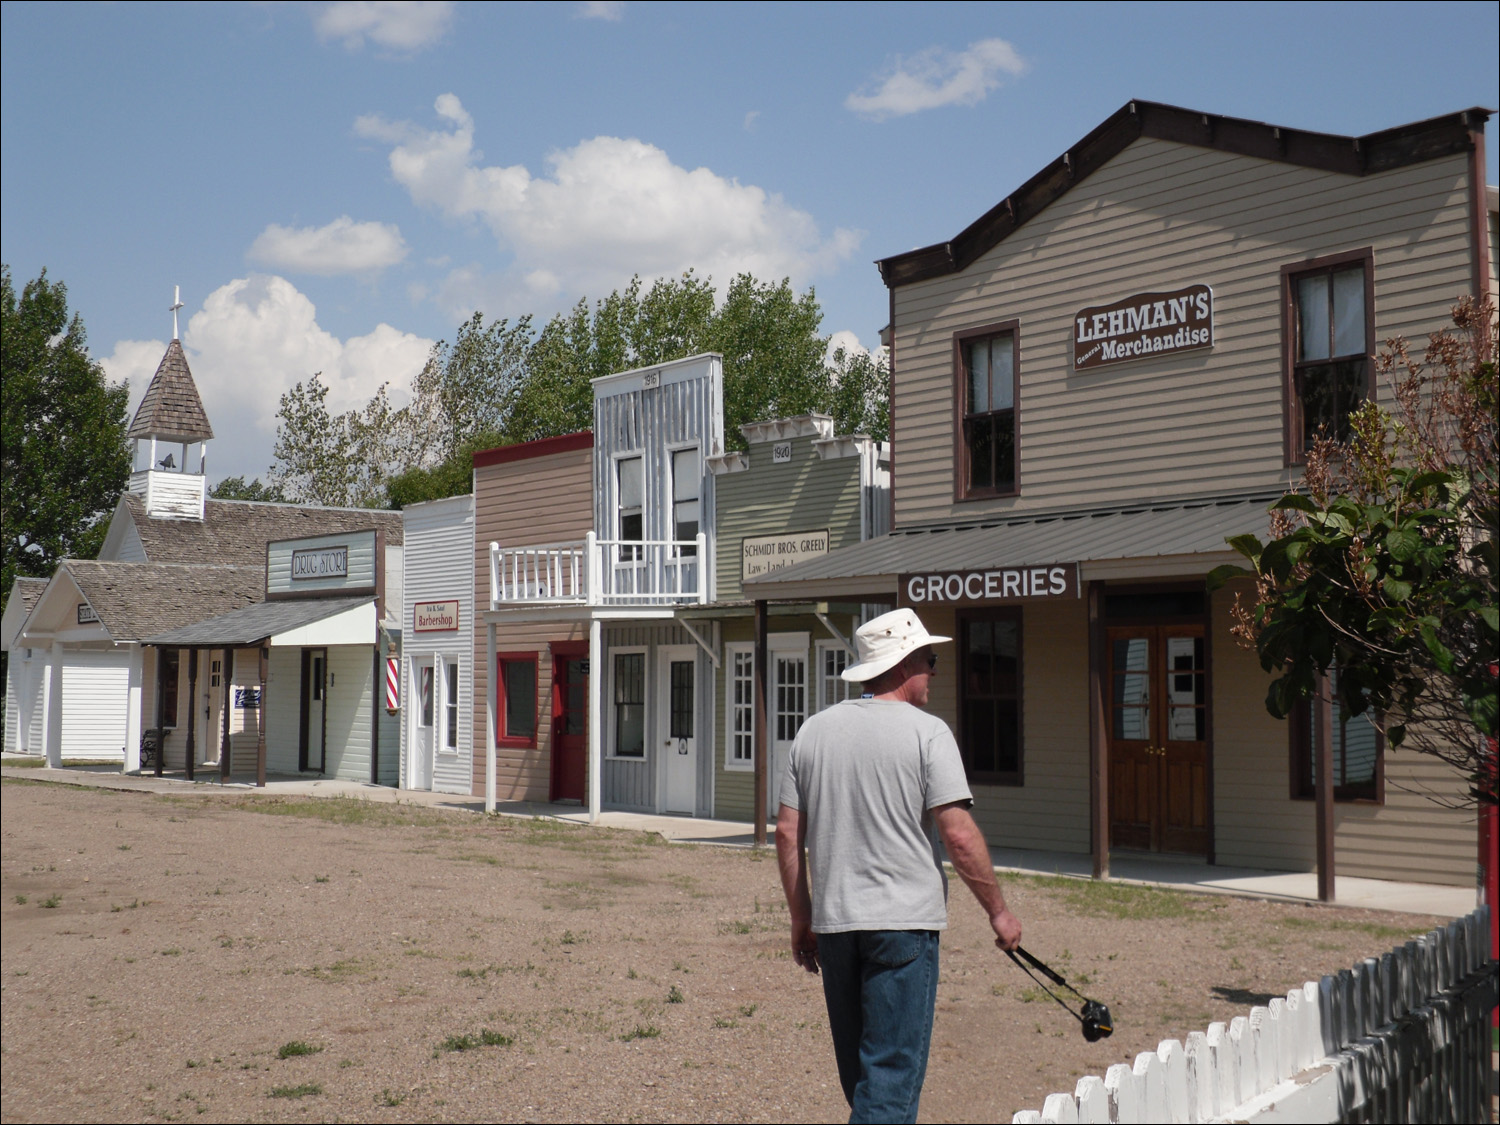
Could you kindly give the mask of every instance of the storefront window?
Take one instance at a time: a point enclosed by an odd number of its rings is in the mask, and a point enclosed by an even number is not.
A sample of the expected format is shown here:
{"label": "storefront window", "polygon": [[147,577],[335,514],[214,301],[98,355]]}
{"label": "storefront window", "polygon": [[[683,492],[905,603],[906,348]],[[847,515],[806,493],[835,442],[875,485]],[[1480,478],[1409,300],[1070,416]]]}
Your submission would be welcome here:
{"label": "storefront window", "polygon": [[1294,416],[1289,421],[1292,460],[1301,460],[1321,433],[1342,441],[1349,438],[1348,416],[1371,394],[1373,335],[1369,304],[1371,259],[1367,251],[1284,269],[1290,339],[1290,403]]}
{"label": "storefront window", "polygon": [[962,416],[960,449],[957,458],[961,494],[964,498],[1011,494],[1017,491],[1017,431],[1016,418],[1018,329],[1011,327],[1002,331],[986,329],[959,337],[957,343],[960,408]]}
{"label": "storefront window", "polygon": [[645,653],[616,653],[614,660],[613,693],[615,745],[614,752],[617,757],[644,758],[645,712]]}
{"label": "storefront window", "polygon": [[537,654],[532,653],[499,654],[497,741],[501,746],[534,747],[536,743],[537,719]]}
{"label": "storefront window", "polygon": [[1021,693],[1021,611],[1017,609],[972,611],[959,617],[960,665],[959,705],[960,713],[960,746],[970,780],[981,783],[1017,785],[1022,784]]}
{"label": "storefront window", "polygon": [[[1383,739],[1368,710],[1344,721],[1342,708],[1336,694],[1332,702],[1331,743],[1335,801],[1381,801],[1381,760]],[[1303,702],[1292,712],[1290,725],[1293,746],[1294,796],[1311,799],[1316,797],[1317,764],[1315,750],[1318,738],[1317,709],[1311,702]],[[1329,674],[1330,689],[1336,691],[1337,669],[1331,668]]]}

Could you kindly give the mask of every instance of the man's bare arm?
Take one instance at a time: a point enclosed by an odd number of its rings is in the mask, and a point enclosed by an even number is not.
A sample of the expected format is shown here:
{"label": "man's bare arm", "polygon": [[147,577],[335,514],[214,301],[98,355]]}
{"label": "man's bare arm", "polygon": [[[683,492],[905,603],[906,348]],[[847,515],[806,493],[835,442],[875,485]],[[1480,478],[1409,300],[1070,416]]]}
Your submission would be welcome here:
{"label": "man's bare arm", "polygon": [[816,935],[811,931],[811,905],[805,849],[806,825],[798,810],[784,804],[779,809],[776,828],[776,843],[780,875],[791,918],[791,940],[793,957],[796,964],[814,974],[819,972]]}
{"label": "man's bare arm", "polygon": [[989,917],[998,948],[1012,951],[1021,944],[1021,924],[1008,908],[994,871],[986,841],[965,805],[961,802],[940,806],[932,810],[941,837],[955,871],[969,888]]}

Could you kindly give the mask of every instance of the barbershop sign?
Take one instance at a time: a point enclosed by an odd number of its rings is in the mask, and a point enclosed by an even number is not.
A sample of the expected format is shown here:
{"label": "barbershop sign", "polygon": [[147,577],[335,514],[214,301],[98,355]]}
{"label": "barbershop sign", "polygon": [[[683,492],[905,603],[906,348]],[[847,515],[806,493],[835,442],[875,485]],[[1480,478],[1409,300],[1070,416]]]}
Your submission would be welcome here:
{"label": "barbershop sign", "polygon": [[293,551],[291,561],[291,579],[296,580],[348,577],[348,546]]}
{"label": "barbershop sign", "polygon": [[784,533],[780,535],[742,539],[742,581],[758,578],[784,568],[828,553],[829,535],[828,528],[814,531]]}
{"label": "barbershop sign", "polygon": [[1077,562],[1034,566],[905,574],[899,576],[898,603],[903,606],[935,604],[942,605],[977,605],[1022,600],[1076,598],[1080,596]]}
{"label": "barbershop sign", "polygon": [[1132,360],[1213,347],[1213,293],[1208,285],[1196,284],[1173,292],[1137,294],[1109,305],[1085,308],[1074,315],[1073,369],[1086,370]]}
{"label": "barbershop sign", "polygon": [[450,631],[459,628],[459,600],[447,600],[432,602],[419,602],[414,605],[413,632],[421,632]]}

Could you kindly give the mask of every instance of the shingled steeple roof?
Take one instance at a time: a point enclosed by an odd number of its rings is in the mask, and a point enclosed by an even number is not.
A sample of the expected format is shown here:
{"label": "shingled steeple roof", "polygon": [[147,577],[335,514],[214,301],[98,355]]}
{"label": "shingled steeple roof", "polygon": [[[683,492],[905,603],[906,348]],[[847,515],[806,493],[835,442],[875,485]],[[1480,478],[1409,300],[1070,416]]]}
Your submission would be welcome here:
{"label": "shingled steeple roof", "polygon": [[203,407],[184,353],[178,339],[174,338],[170,343],[145,393],[127,435],[131,439],[156,437],[181,442],[194,442],[212,439],[213,432]]}

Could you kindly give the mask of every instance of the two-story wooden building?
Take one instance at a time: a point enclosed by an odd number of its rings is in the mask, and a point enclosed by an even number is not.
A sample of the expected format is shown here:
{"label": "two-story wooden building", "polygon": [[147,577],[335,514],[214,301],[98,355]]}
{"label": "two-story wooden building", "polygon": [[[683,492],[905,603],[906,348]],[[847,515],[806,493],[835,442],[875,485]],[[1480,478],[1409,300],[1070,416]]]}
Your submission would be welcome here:
{"label": "two-story wooden building", "polygon": [[[1111,847],[1258,868],[1309,870],[1315,863],[1313,771],[1304,724],[1274,721],[1262,706],[1268,677],[1230,633],[1234,587],[1209,594],[1204,576],[1234,556],[1224,538],[1267,529],[1266,505],[1299,480],[1306,448],[1320,424],[1337,429],[1354,403],[1391,394],[1374,376],[1378,343],[1399,334],[1421,344],[1462,296],[1495,294],[1496,190],[1483,182],[1485,110],[1474,109],[1357,138],[1320,134],[1132,101],[953,238],[879,262],[890,295],[894,529],[885,536],[744,584],[747,597],[883,601],[915,607],[931,631],[956,637],[935,681],[932,707],[955,728],[976,795],[975,813],[992,844],[1094,854],[1096,871],[1107,871]],[[1428,757],[1385,751],[1367,723],[1357,720],[1333,729],[1338,869],[1343,874],[1464,884],[1474,879],[1475,820],[1429,799],[1459,793],[1462,781]]]}

